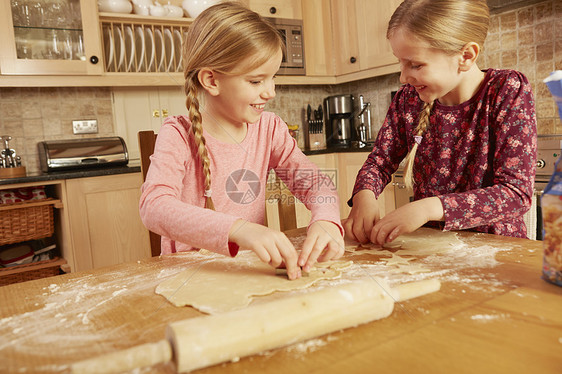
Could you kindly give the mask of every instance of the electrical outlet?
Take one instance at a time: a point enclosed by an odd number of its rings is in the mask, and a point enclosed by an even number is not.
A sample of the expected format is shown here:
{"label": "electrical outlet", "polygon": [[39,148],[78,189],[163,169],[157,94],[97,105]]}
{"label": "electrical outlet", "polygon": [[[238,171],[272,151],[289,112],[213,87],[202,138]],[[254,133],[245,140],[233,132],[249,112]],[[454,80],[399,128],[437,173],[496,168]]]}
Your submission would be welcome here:
{"label": "electrical outlet", "polygon": [[97,120],[75,120],[77,121],[72,121],[73,127],[73,134],[94,134],[98,133],[98,127]]}

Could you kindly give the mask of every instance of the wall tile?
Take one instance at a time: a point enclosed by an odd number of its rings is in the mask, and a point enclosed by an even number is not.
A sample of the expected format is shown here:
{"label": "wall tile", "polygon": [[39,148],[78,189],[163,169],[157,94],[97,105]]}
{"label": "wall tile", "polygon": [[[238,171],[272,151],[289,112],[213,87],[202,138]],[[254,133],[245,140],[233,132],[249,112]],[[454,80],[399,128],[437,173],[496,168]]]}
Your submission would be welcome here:
{"label": "wall tile", "polygon": [[23,125],[21,119],[6,119],[1,122],[2,126],[2,135],[11,135],[14,140],[19,139],[23,139],[24,135],[24,130]]}
{"label": "wall tile", "polygon": [[555,69],[553,70],[562,70],[562,39],[555,41],[555,47],[554,55]]}
{"label": "wall tile", "polygon": [[517,47],[517,33],[514,29],[509,31],[503,32],[501,34],[501,49],[504,50],[515,50]]}
{"label": "wall tile", "polygon": [[535,26],[535,40],[537,45],[540,45],[551,42],[554,38],[554,21],[546,21],[541,23],[540,23]]}
{"label": "wall tile", "polygon": [[506,50],[501,53],[501,64],[503,68],[510,69],[517,69],[517,51],[515,50]]}
{"label": "wall tile", "polygon": [[499,16],[500,24],[500,28],[501,32],[514,30],[516,28],[517,22],[517,15],[515,11],[511,11],[513,12],[508,12],[504,13]]}
{"label": "wall tile", "polygon": [[545,19],[551,19],[553,14],[553,7],[556,0],[554,1],[546,1],[542,3],[537,4],[535,7],[535,13],[536,17],[535,21],[538,23],[542,22]]}
{"label": "wall tile", "polygon": [[536,58],[537,62],[553,62],[554,60],[554,44],[553,42],[550,42],[536,46]]}
{"label": "wall tile", "polygon": [[534,24],[534,8],[530,7],[529,7],[516,11],[517,15],[517,19],[518,27],[522,27],[529,26]]}
{"label": "wall tile", "polygon": [[490,20],[489,27],[489,31],[488,29],[489,34],[495,34],[500,32],[500,18],[498,17],[492,17]]}

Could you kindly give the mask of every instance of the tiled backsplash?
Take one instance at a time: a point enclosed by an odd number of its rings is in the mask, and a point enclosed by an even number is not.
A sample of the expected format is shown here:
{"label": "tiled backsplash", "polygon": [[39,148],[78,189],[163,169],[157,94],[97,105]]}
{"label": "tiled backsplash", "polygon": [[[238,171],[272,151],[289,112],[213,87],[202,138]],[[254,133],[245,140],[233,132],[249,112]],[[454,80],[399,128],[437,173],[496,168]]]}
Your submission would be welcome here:
{"label": "tiled backsplash", "polygon": [[562,133],[562,123],[557,113],[556,105],[547,87],[542,81],[554,70],[562,70],[562,0],[549,0],[537,4],[498,14],[494,14],[491,18],[489,33],[484,48],[482,68],[493,67],[514,69],[522,72],[527,76],[532,85],[535,97],[539,134]]}
{"label": "tiled backsplash", "polygon": [[[22,157],[24,164],[30,172],[38,171],[37,142],[42,140],[108,136],[115,135],[110,88],[0,88],[0,134],[10,134],[14,139],[13,146]],[[482,68],[508,68],[522,71],[532,83],[536,100],[539,134],[562,133],[562,123],[557,114],[556,106],[542,80],[553,70],[562,70],[562,2],[558,0],[548,0],[527,7],[492,15],[490,30],[479,65]],[[266,109],[280,115],[287,123],[303,126],[306,104],[317,107],[327,95],[342,94],[364,95],[365,101],[371,101],[372,121],[375,131],[380,128],[390,102],[390,91],[395,90],[400,86],[398,73],[335,86],[281,86],[277,88],[277,97]],[[98,119],[99,134],[78,136],[72,134],[72,119]]]}
{"label": "tiled backsplash", "polygon": [[[93,88],[89,87],[75,88],[66,88],[0,88],[0,135],[10,135],[13,139],[10,143],[12,148],[22,157],[22,162],[28,172],[35,172],[39,170],[39,161],[37,147],[37,143],[43,140],[66,139],[76,139],[86,137],[97,137],[114,135],[113,114],[110,88]],[[72,121],[80,119],[98,119],[98,134],[84,135],[72,135]]]}

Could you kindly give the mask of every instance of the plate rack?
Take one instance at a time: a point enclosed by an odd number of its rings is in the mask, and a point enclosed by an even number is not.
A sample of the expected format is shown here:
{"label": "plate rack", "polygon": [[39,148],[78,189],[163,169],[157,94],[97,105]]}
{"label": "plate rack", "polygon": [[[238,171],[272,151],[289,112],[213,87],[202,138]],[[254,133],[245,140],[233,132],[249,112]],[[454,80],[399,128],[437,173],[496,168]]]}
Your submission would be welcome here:
{"label": "plate rack", "polygon": [[100,24],[101,28],[104,70],[109,73],[179,73],[183,72],[182,59],[182,47],[184,36],[193,19],[186,18],[178,19],[163,17],[146,17],[134,15],[116,15],[104,13],[100,13]]}

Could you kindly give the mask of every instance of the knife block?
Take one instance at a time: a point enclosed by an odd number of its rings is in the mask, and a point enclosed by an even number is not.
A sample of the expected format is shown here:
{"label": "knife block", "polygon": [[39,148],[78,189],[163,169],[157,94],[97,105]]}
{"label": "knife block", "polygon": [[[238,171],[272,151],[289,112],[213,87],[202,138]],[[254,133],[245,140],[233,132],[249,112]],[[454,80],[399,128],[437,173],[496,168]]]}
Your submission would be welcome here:
{"label": "knife block", "polygon": [[326,147],[326,141],[324,133],[312,133],[314,134],[309,134],[309,148],[310,150],[314,150],[325,149]]}
{"label": "knife block", "polygon": [[305,134],[305,149],[310,150],[315,150],[326,149],[326,141],[323,123],[323,121],[305,121],[306,125]]}

